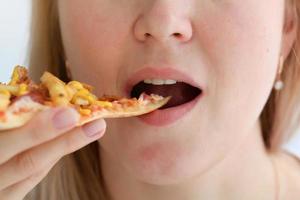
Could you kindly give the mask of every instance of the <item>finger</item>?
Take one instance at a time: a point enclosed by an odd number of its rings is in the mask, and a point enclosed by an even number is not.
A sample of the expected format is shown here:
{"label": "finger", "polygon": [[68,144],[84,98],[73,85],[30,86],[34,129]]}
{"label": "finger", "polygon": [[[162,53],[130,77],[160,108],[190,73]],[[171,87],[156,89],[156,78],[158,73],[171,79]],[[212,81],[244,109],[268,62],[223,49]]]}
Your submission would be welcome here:
{"label": "finger", "polygon": [[52,164],[45,169],[31,176],[30,177],[9,187],[0,192],[0,199],[11,200],[23,199],[38,183],[42,181],[42,180],[49,172],[56,162]]}
{"label": "finger", "polygon": [[87,124],[81,127],[78,127],[67,133],[53,140],[43,144],[37,147],[27,151],[15,157],[0,167],[0,190],[8,187],[9,186],[26,178],[49,165],[51,163],[67,154],[71,153],[96,140],[100,138],[104,133],[106,126],[104,119],[100,119]]}
{"label": "finger", "polygon": [[26,150],[57,137],[63,133],[74,128],[74,127],[79,119],[79,115],[74,109],[65,107],[63,108],[56,108],[47,110],[43,112],[38,113],[30,122],[23,127],[14,130],[2,132],[0,134],[0,165],[7,161],[14,156],[21,152]]}

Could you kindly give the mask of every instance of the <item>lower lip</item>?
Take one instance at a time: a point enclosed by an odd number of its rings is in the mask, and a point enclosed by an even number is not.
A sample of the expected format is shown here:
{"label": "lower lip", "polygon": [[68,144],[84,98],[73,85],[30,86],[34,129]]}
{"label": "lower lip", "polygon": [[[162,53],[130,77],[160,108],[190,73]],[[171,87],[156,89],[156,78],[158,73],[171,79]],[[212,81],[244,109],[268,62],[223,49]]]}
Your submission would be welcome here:
{"label": "lower lip", "polygon": [[178,106],[165,109],[161,110],[156,110],[150,113],[144,115],[138,116],[138,120],[139,119],[143,122],[149,125],[156,126],[165,126],[170,125],[185,116],[188,112],[192,110],[192,109],[197,103],[201,98],[203,94],[201,94],[198,96],[193,100],[187,103]]}

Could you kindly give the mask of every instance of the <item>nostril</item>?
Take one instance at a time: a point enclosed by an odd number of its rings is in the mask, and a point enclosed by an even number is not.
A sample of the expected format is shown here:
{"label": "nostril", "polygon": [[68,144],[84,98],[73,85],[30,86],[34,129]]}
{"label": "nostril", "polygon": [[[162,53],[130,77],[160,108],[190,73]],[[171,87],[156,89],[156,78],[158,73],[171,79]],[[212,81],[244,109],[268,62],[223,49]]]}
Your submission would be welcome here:
{"label": "nostril", "polygon": [[[173,32],[173,36],[175,36],[177,38],[181,38],[184,36],[180,33],[176,33],[178,32],[174,33]],[[146,38],[151,37],[151,34],[150,33],[146,33],[144,34]]]}
{"label": "nostril", "polygon": [[146,33],[144,34],[146,38],[150,37],[152,35],[150,33]]}
{"label": "nostril", "polygon": [[174,33],[172,34],[174,38],[175,37],[176,39],[183,40],[184,40],[185,36],[183,34],[179,33],[175,32],[177,33]]}

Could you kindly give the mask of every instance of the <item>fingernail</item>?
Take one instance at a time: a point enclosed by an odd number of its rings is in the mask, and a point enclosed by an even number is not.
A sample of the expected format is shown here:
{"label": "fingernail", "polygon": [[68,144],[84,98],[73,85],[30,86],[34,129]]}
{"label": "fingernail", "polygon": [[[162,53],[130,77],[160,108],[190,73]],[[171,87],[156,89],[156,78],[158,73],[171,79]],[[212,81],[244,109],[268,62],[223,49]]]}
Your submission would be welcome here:
{"label": "fingernail", "polygon": [[106,125],[103,119],[99,119],[99,120],[94,121],[84,125],[82,128],[86,136],[92,138],[98,135],[101,135],[103,132],[106,126]]}
{"label": "fingernail", "polygon": [[54,114],[53,121],[54,127],[57,129],[64,129],[69,128],[75,126],[78,120],[78,114],[74,109],[68,108],[64,108],[59,110]]}

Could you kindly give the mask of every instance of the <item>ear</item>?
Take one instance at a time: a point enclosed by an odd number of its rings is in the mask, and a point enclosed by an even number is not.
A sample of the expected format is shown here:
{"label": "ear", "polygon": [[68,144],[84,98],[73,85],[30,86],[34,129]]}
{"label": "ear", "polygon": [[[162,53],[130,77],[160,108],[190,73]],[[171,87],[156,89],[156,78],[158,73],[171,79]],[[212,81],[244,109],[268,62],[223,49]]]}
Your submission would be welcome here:
{"label": "ear", "polygon": [[295,1],[299,1],[297,0],[285,0],[285,14],[282,33],[281,55],[283,56],[284,60],[287,58],[296,40],[297,37],[298,27],[299,29],[298,25],[299,19],[298,19],[296,3]]}

